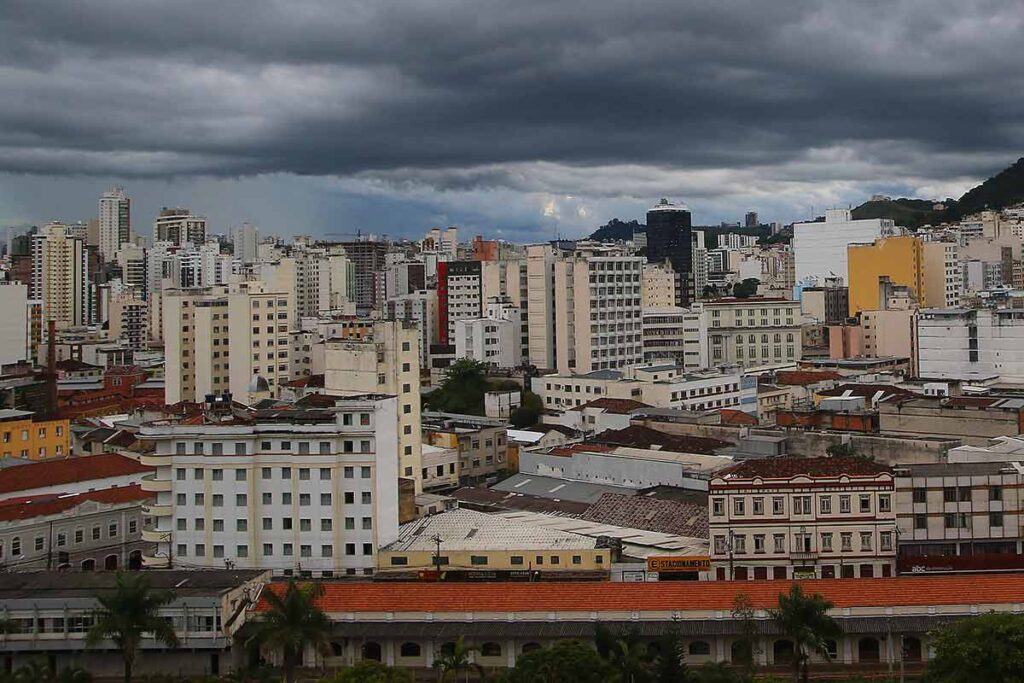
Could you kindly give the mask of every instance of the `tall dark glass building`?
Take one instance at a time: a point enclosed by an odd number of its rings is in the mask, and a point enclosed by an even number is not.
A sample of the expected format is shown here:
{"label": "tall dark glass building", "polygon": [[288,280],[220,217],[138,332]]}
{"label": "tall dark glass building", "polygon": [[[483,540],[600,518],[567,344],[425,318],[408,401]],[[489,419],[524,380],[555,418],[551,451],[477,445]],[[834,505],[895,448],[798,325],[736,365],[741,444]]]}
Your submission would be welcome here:
{"label": "tall dark glass building", "polygon": [[656,206],[647,212],[647,260],[651,263],[660,263],[668,260],[676,274],[677,283],[675,297],[677,306],[687,306],[694,300],[692,268],[692,236],[691,213],[686,205],[672,203],[665,199],[661,199]]}

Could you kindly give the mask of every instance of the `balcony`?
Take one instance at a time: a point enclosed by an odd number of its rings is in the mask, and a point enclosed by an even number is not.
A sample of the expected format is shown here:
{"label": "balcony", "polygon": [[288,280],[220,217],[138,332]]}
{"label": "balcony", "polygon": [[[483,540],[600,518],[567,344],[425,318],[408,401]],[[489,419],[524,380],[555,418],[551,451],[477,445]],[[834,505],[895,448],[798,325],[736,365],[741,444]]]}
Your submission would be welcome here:
{"label": "balcony", "polygon": [[142,541],[154,543],[168,543],[171,538],[171,530],[160,530],[144,527],[141,532]]}
{"label": "balcony", "polygon": [[141,483],[141,489],[146,492],[156,493],[161,492],[170,492],[172,489],[172,481],[169,479],[157,479],[155,473],[142,478]]}
{"label": "balcony", "polygon": [[154,453],[145,453],[140,455],[139,462],[143,465],[150,467],[169,466],[171,462],[170,454],[164,454],[158,455]]}
{"label": "balcony", "polygon": [[151,505],[142,505],[142,511],[144,515],[154,517],[168,517],[172,515],[172,506],[169,504],[151,504]]}
{"label": "balcony", "polygon": [[805,550],[795,550],[790,553],[791,560],[797,560],[812,561],[817,560],[819,553],[815,550],[803,549]]}

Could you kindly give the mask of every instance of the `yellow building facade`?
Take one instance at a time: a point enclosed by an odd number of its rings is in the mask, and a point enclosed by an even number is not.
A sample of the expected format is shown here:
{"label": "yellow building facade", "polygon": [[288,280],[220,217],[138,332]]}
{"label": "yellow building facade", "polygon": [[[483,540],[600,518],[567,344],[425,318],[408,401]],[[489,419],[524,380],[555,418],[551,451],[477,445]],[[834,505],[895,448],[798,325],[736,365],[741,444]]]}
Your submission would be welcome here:
{"label": "yellow building facade", "polygon": [[892,284],[907,286],[916,297],[919,306],[924,307],[930,305],[926,298],[923,243],[919,238],[911,236],[899,236],[879,239],[870,244],[852,244],[848,248],[849,296],[849,313],[851,317],[864,310],[878,310],[886,307],[880,299],[880,280],[887,277]]}
{"label": "yellow building facade", "polygon": [[29,411],[11,410],[1,410],[0,415],[0,455],[5,458],[10,457],[37,460],[68,457],[70,453],[70,438],[69,421],[64,419],[50,420],[32,420],[33,413]]}

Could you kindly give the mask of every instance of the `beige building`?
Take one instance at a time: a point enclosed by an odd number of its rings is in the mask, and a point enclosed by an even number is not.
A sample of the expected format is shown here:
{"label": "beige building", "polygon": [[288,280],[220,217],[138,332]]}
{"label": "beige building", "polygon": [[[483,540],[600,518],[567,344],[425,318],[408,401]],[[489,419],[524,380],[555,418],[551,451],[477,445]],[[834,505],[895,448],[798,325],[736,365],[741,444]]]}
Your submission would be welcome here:
{"label": "beige building", "polygon": [[140,297],[138,292],[134,290],[128,290],[112,297],[109,306],[109,331],[111,340],[121,340],[130,348],[134,350],[141,350],[146,348],[149,340],[149,329],[150,315],[148,301]]}
{"label": "beige building", "polygon": [[473,482],[483,481],[488,476],[508,469],[507,421],[470,415],[446,413],[425,412],[423,416],[423,440],[433,446],[450,449],[457,449],[459,457],[458,471],[461,478]]}
{"label": "beige building", "polygon": [[716,473],[709,485],[709,511],[712,563],[718,580],[878,577],[894,575],[896,558],[896,520],[893,474],[889,468],[858,457],[800,458],[778,457],[746,461]]}
{"label": "beige building", "polygon": [[437,568],[446,573],[498,572],[500,578],[507,578],[507,572],[516,573],[534,571],[542,574],[568,572],[589,572],[604,575],[611,569],[611,551],[607,548],[598,548],[596,539],[553,529],[533,527],[484,513],[465,509],[455,509],[411,522],[400,527],[398,540],[380,549],[378,572],[409,572]]}
{"label": "beige building", "polygon": [[747,367],[798,361],[802,354],[802,341],[800,329],[800,302],[786,300],[751,297],[747,299],[726,298],[708,301],[703,304],[708,323],[710,363],[715,366],[725,364]]}
{"label": "beige building", "polygon": [[878,404],[879,430],[884,434],[913,437],[957,438],[969,445],[985,445],[993,438],[1001,436],[1016,436],[1024,431],[1024,403],[1019,398],[994,396],[978,397],[922,397],[909,398],[894,397]]}
{"label": "beige building", "polygon": [[960,305],[960,300],[963,290],[963,281],[960,264],[960,245],[954,241],[924,241],[923,246],[924,284],[924,300],[934,307],[954,308]]}
{"label": "beige building", "polygon": [[527,311],[530,363],[543,368],[554,368],[563,373],[621,368],[642,363],[642,279],[643,257],[632,256],[621,247],[586,241],[528,246],[528,304]]}
{"label": "beige building", "polygon": [[42,228],[32,239],[32,281],[28,298],[41,301],[44,321],[55,320],[57,329],[86,325],[90,322],[91,307],[89,294],[87,253],[84,240],[75,238],[68,227],[60,223],[52,223]]}
{"label": "beige building", "polygon": [[261,281],[250,281],[227,287],[169,290],[163,292],[163,334],[165,346],[165,401],[170,404],[185,400],[201,403],[208,394],[230,392],[237,401],[248,404],[277,395],[277,387],[290,379],[291,343],[288,335],[292,296],[290,292],[271,291]]}
{"label": "beige building", "polygon": [[415,480],[416,494],[422,492],[421,457],[422,440],[420,410],[420,334],[416,325],[400,321],[368,321],[368,326],[359,329],[363,332],[344,338],[330,338],[325,343],[325,365],[324,390],[326,394],[337,396],[383,393],[396,395],[398,402],[399,477]]}
{"label": "beige building", "polygon": [[676,274],[668,263],[648,264],[643,265],[642,276],[643,290],[642,305],[645,310],[652,309],[667,309],[675,307]]}

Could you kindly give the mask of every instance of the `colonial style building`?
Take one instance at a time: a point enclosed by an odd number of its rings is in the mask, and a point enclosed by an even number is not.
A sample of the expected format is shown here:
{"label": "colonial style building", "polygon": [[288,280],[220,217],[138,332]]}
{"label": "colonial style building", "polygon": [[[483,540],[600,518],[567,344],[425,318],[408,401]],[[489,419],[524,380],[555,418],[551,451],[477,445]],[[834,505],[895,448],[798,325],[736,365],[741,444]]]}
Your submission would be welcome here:
{"label": "colonial style building", "polygon": [[893,473],[889,468],[861,457],[801,458],[778,457],[746,461],[716,473],[709,485],[709,513],[712,563],[718,580],[860,577],[891,576],[896,568],[896,520]]}

